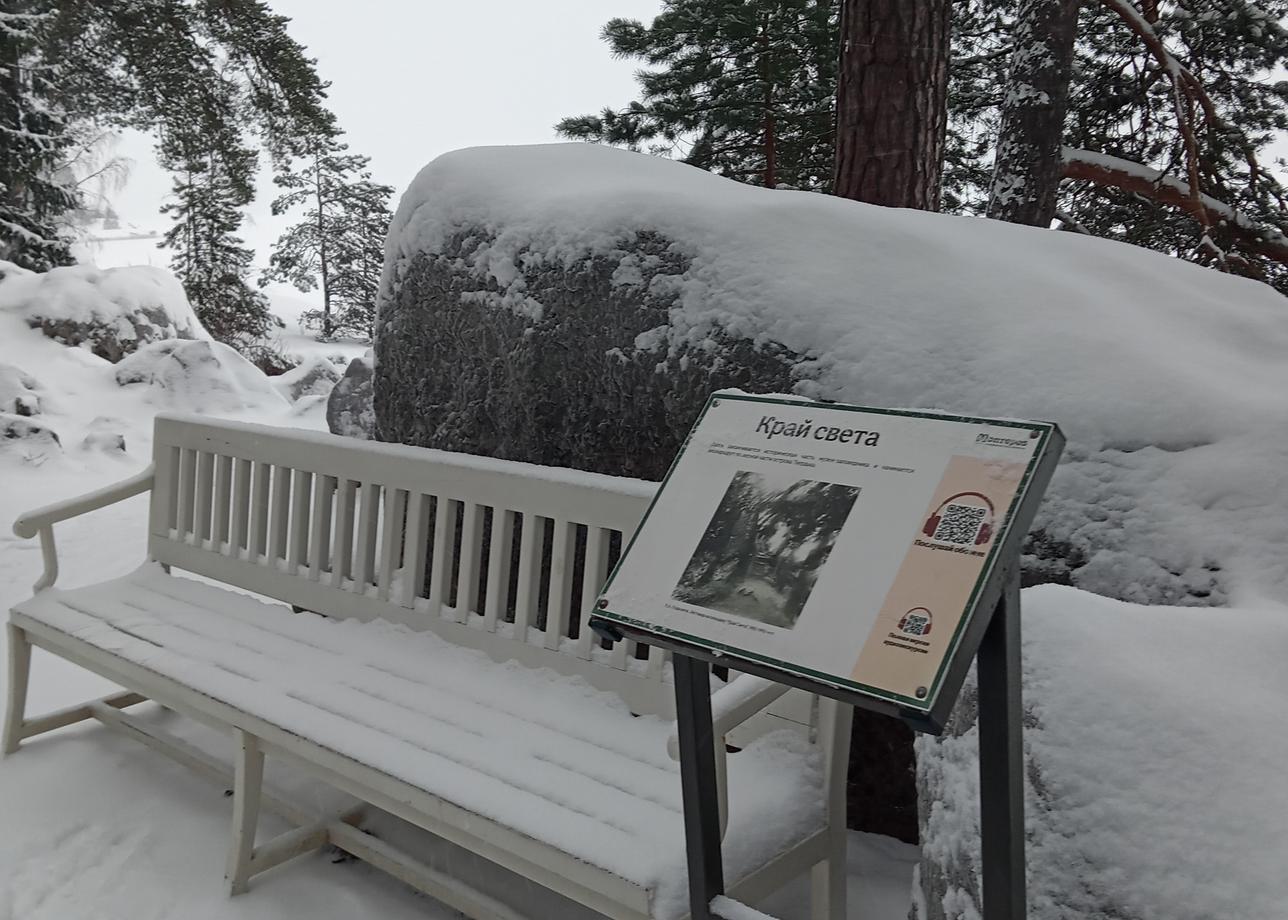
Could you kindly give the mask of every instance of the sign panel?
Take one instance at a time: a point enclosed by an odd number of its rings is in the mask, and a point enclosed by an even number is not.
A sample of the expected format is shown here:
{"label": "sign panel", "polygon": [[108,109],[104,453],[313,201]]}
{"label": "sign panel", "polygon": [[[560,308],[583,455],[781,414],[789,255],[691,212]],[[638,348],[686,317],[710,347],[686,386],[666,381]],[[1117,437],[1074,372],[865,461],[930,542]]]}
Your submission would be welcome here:
{"label": "sign panel", "polygon": [[929,712],[1014,522],[1029,517],[1040,495],[1030,487],[1041,460],[1057,455],[1064,439],[1053,424],[918,413],[719,392],[709,401],[600,597],[598,618],[916,710]]}

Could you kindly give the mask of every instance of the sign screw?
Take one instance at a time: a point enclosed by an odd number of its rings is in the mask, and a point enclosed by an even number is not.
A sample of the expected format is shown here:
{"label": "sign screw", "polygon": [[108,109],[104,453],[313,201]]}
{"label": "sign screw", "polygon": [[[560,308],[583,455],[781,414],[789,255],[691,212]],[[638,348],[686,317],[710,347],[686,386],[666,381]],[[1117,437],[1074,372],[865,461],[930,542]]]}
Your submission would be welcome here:
{"label": "sign screw", "polygon": [[920,699],[924,699],[927,695],[928,691],[927,687],[923,686],[916,687],[915,694],[916,698]]}
{"label": "sign screw", "polygon": [[606,609],[608,605],[608,601],[605,599],[600,599],[597,603],[597,609]]}

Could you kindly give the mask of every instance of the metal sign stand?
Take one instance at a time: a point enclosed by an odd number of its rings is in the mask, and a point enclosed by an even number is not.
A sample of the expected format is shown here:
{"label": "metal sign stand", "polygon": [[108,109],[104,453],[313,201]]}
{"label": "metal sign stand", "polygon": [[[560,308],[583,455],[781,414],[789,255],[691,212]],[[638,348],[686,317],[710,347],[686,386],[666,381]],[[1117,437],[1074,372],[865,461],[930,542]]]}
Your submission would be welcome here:
{"label": "metal sign stand", "polygon": [[[1026,920],[1026,902],[1019,579],[1016,558],[984,630],[977,653],[983,917],[987,920]],[[711,656],[705,650],[602,620],[591,620],[598,635],[617,641],[629,637],[671,650],[675,681],[677,724],[689,883],[691,920],[715,920],[709,905],[713,898],[724,893],[713,727],[709,682]],[[889,715],[882,705],[870,706],[857,695],[819,685],[812,690]],[[917,731],[938,733],[937,726],[915,716],[905,720]],[[737,669],[741,663],[724,656],[720,663]]]}

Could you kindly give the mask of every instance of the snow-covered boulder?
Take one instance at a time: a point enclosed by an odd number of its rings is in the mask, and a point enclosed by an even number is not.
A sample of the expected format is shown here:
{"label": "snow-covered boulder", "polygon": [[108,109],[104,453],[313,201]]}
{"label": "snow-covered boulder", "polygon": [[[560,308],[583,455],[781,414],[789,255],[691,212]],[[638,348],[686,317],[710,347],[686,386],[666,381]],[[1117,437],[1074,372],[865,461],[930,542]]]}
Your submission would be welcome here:
{"label": "snow-covered boulder", "polygon": [[97,355],[115,363],[145,344],[164,339],[207,339],[179,281],[168,271],[150,266],[130,266],[103,270],[87,265],[60,267],[44,273],[33,273],[7,263],[0,263],[0,312],[12,312],[54,340],[67,345],[86,347]]}
{"label": "snow-covered boulder", "polygon": [[1288,469],[1281,460],[1288,450],[1288,310],[1274,289],[1127,245],[987,221],[871,206],[817,194],[750,187],[671,161],[589,144],[469,149],[442,156],[422,170],[402,199],[390,231],[377,330],[374,406],[383,439],[659,479],[711,388],[733,386],[862,403],[1056,420],[1070,437],[1068,449],[1027,548],[1028,581],[1062,581],[1127,600],[1185,604],[1222,603],[1235,583],[1288,589]]}
{"label": "snow-covered boulder", "polygon": [[366,439],[375,439],[375,413],[373,407],[373,357],[369,354],[351,360],[343,376],[330,392],[326,408],[326,418],[329,430],[333,433],[345,436]]}
{"label": "snow-covered boulder", "polygon": [[154,406],[185,411],[220,413],[238,412],[249,409],[285,409],[289,404],[262,372],[233,349],[221,343],[205,340],[187,341],[171,339],[146,345],[121,361],[115,369],[115,381],[122,387],[141,386],[146,388],[148,401]]}
{"label": "snow-covered boulder", "polygon": [[35,379],[14,365],[0,363],[0,412],[29,417],[41,413],[40,400],[37,391],[39,386]]}
{"label": "snow-covered boulder", "polygon": [[327,396],[335,385],[341,378],[341,372],[332,361],[320,355],[315,355],[303,361],[290,371],[273,378],[273,382],[277,389],[293,403],[306,396]]}

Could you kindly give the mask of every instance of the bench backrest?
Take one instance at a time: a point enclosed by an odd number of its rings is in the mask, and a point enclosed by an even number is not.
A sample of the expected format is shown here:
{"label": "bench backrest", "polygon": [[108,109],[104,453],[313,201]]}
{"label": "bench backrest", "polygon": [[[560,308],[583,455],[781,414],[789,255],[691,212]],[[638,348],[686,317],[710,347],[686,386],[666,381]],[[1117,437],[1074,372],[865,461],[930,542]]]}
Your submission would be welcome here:
{"label": "bench backrest", "polygon": [[663,682],[664,655],[659,651],[620,641],[610,652],[585,625],[594,601],[621,546],[641,518],[656,486],[646,482],[290,429],[162,415],[156,419],[154,441],[155,482],[150,513],[149,554],[156,561],[333,617],[389,620],[432,631],[457,644],[480,649],[492,657],[584,676],[595,686],[619,693],[635,711],[669,713],[673,708],[671,687]]}

